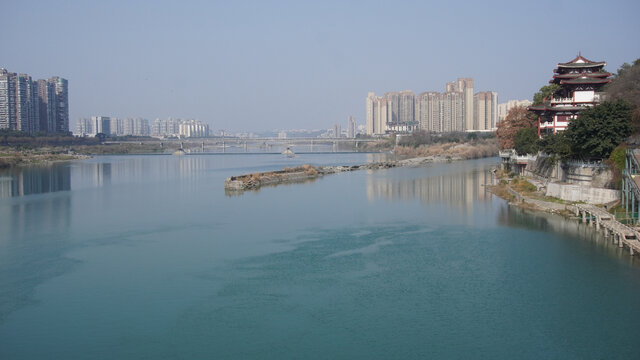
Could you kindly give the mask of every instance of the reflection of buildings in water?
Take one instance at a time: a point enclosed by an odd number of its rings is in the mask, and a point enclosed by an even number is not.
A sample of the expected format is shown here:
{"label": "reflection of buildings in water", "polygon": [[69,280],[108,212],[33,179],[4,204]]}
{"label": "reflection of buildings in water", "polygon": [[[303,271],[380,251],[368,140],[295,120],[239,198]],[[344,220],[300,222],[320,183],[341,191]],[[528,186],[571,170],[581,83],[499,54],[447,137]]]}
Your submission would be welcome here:
{"label": "reflection of buildings in water", "polygon": [[367,196],[370,201],[379,198],[385,198],[389,200],[395,200],[412,201],[418,199],[424,203],[444,203],[470,209],[477,200],[485,201],[491,197],[484,185],[493,183],[493,174],[489,170],[480,171],[432,176],[414,179],[400,179],[378,178],[371,176],[367,176]]}
{"label": "reflection of buildings in water", "polygon": [[71,220],[71,195],[58,196],[44,197],[35,202],[27,201],[20,202],[8,207],[8,221],[4,222],[9,226],[10,239],[21,239],[25,233],[56,234],[64,234],[70,226]]}
{"label": "reflection of buildings in water", "polygon": [[79,175],[78,183],[86,183],[92,186],[98,187],[103,186],[110,183],[111,175],[111,163],[81,163],[76,171],[74,168],[74,178]]}
{"label": "reflection of buildings in water", "polygon": [[5,174],[1,175],[0,176],[0,198],[7,198],[12,196],[12,187],[13,179],[12,177]]}
{"label": "reflection of buildings in water", "polygon": [[0,174],[0,198],[4,198],[9,197],[69,190],[71,189],[71,171],[68,164],[56,164],[46,167],[23,167],[10,169]]}
{"label": "reflection of buildings in water", "polygon": [[165,161],[155,161],[154,156],[141,156],[139,157],[122,159],[114,158],[107,160],[109,162],[92,162],[80,163],[78,169],[74,171],[74,179],[77,175],[77,182],[92,187],[99,187],[111,184],[126,183],[135,182],[133,183],[147,182],[154,179],[165,179],[178,177],[193,179],[192,173],[205,169],[206,167],[207,158],[203,156],[182,156],[178,157],[170,156],[166,157]]}
{"label": "reflection of buildings in water", "polygon": [[366,155],[366,163],[378,162],[391,160],[395,160],[395,156],[391,154],[385,153],[369,153],[367,154]]}

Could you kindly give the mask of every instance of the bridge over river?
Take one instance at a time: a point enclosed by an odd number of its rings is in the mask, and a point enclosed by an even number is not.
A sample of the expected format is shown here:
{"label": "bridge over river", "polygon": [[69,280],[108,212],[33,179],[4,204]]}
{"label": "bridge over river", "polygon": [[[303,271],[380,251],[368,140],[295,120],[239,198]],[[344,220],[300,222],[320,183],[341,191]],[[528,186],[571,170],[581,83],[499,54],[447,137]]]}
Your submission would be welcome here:
{"label": "bridge over river", "polygon": [[359,151],[363,144],[376,142],[381,140],[373,138],[277,138],[270,137],[257,138],[219,137],[210,137],[206,138],[166,139],[133,140],[129,141],[107,141],[106,144],[114,143],[127,144],[125,143],[155,145],[172,149],[182,148],[188,152],[236,152],[259,153],[279,153],[283,151],[287,148],[291,148],[295,152],[346,152]]}

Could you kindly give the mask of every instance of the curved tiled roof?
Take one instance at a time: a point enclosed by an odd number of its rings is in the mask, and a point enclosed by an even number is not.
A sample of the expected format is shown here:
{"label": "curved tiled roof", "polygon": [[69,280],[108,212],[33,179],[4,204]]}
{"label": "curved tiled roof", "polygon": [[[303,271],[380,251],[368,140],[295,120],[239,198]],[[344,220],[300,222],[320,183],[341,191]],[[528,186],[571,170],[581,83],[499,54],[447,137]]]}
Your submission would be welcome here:
{"label": "curved tiled roof", "polygon": [[611,73],[604,71],[600,72],[586,73],[572,73],[556,74],[552,77],[559,79],[568,79],[580,77],[584,76],[594,78],[604,77],[608,77],[611,76]]}
{"label": "curved tiled roof", "polygon": [[554,112],[574,112],[581,111],[587,108],[583,106],[553,106],[549,103],[545,103],[543,104],[528,107],[527,110],[535,112],[545,112],[549,111]]}
{"label": "curved tiled roof", "polygon": [[577,67],[581,68],[588,67],[605,66],[607,62],[595,62],[588,59],[579,54],[577,57],[570,61],[565,63],[558,63],[558,68],[563,67]]}
{"label": "curved tiled roof", "polygon": [[581,77],[580,78],[576,78],[565,80],[561,80],[560,83],[561,85],[568,84],[568,85],[575,84],[605,84],[610,82],[612,80],[604,78],[603,78]]}

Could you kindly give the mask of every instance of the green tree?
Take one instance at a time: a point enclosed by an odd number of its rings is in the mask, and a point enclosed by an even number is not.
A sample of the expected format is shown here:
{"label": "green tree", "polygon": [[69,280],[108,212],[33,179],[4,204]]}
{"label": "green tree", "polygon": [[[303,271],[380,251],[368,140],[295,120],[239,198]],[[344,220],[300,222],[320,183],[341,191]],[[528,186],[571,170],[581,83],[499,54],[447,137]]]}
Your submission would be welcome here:
{"label": "green tree", "polygon": [[514,139],[514,148],[518,154],[534,154],[538,152],[538,138],[537,129],[533,128],[522,128],[516,132]]}
{"label": "green tree", "polygon": [[635,109],[632,115],[632,124],[634,133],[640,133],[640,59],[633,61],[633,65],[626,63],[621,66],[611,83],[606,86],[605,90],[610,100],[624,100],[631,104]]}
{"label": "green tree", "polygon": [[578,157],[583,158],[597,158],[601,159],[608,158],[612,151],[630,135],[631,129],[631,119],[632,107],[625,101],[619,100],[612,102],[608,101],[585,110],[581,112],[578,118],[572,120],[569,124],[566,135],[570,141],[573,153]]}
{"label": "green tree", "polygon": [[548,99],[552,98],[555,93],[562,88],[559,85],[555,84],[552,84],[541,87],[539,91],[534,94],[533,101],[533,105],[538,105],[542,104],[544,99]]}
{"label": "green tree", "polygon": [[613,177],[609,185],[612,188],[621,189],[622,171],[625,167],[625,163],[627,146],[624,142],[614,149],[606,163],[612,171]]}
{"label": "green tree", "polygon": [[543,136],[539,141],[539,146],[540,150],[547,154],[552,155],[556,155],[562,159],[567,159],[573,155],[570,143],[566,131],[562,131],[554,134],[548,134]]}

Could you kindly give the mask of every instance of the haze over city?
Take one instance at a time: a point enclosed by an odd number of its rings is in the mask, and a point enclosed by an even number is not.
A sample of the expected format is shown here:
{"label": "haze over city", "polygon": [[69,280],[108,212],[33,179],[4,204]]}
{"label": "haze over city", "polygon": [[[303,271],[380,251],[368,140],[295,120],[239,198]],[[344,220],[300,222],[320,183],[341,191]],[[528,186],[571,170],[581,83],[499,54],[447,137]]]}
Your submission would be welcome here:
{"label": "haze over city", "polygon": [[640,6],[637,1],[615,1],[606,3],[591,1],[510,2],[506,1],[472,2],[453,5],[443,2],[325,2],[314,4],[295,2],[187,2],[66,2],[22,1],[3,3],[3,13],[8,14],[0,24],[0,32],[4,33],[0,67],[41,78],[57,75],[68,79],[71,127],[82,117],[101,115],[122,117],[139,116],[150,119],[171,117],[194,118],[210,123],[213,129],[242,130],[262,130],[278,128],[327,128],[336,123],[345,123],[348,116],[355,116],[359,125],[364,124],[364,101],[369,91],[380,93],[403,90],[424,91],[442,91],[445,83],[460,77],[473,77],[476,91],[492,90],[498,93],[500,102],[515,99],[529,99],[549,78],[556,63],[571,60],[580,52],[591,60],[607,62],[607,70],[614,73],[623,62],[631,62],[638,57],[640,25],[635,18]]}

